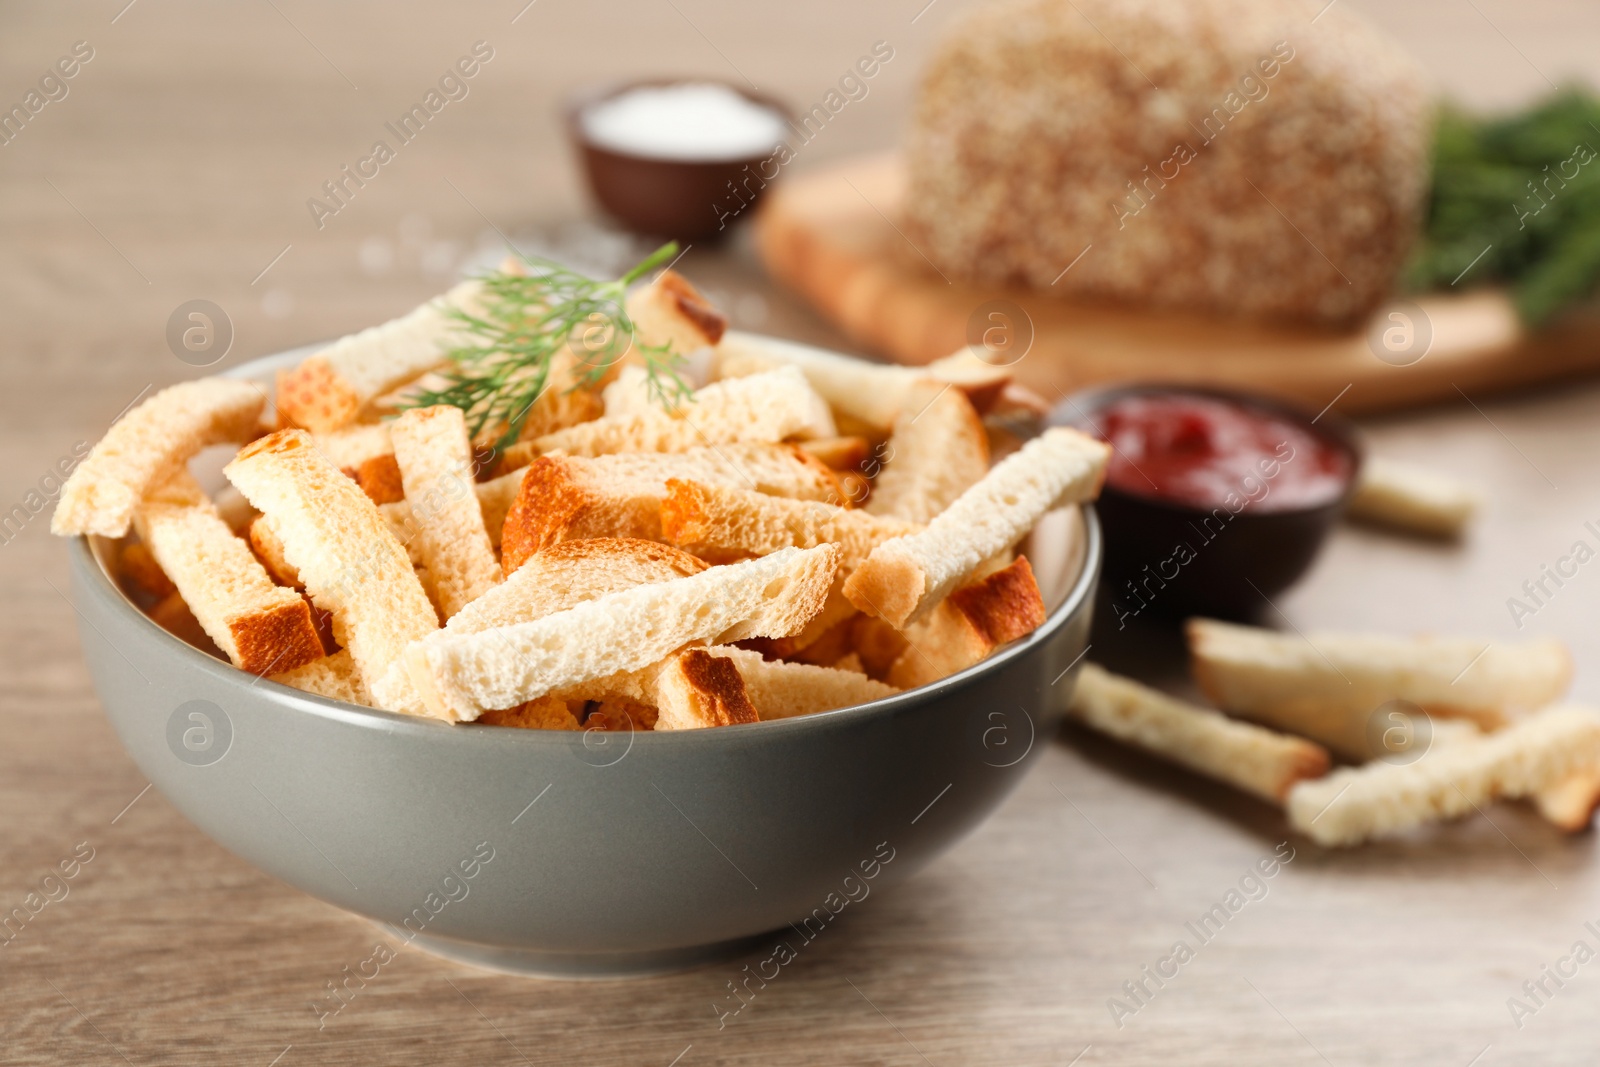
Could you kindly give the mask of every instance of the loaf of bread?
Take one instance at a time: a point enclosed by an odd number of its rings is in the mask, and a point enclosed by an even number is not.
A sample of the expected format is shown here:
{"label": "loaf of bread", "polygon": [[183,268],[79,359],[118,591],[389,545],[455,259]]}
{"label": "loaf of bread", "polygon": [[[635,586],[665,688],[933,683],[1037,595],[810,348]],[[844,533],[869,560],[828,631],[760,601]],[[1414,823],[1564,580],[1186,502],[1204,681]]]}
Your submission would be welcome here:
{"label": "loaf of bread", "polygon": [[949,278],[1028,285],[1055,293],[1236,314],[1342,322],[1367,312],[1387,293],[1411,245],[1427,188],[1430,110],[1424,82],[1412,61],[1345,4],[1318,12],[1272,0],[1003,0],[979,7],[956,23],[926,69],[906,151],[908,179],[902,227],[910,241]]}

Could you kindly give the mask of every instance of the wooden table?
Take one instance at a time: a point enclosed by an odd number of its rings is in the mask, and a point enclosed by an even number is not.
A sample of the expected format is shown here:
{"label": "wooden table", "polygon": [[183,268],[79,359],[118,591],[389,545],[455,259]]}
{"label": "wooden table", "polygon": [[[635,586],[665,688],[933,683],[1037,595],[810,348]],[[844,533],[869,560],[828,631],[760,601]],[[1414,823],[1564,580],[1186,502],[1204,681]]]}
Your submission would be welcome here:
{"label": "wooden table", "polygon": [[[407,953],[321,1031],[310,1003],[375,941],[372,927],[267,879],[197,833],[140,776],[105,725],[80,656],[62,551],[42,512],[0,548],[0,819],[0,911],[14,909],[57,863],[92,851],[63,899],[47,904],[0,952],[0,1061],[10,1064],[758,1064],[1592,1064],[1600,963],[1589,963],[1518,1029],[1506,1001],[1600,924],[1600,867],[1592,834],[1565,840],[1521,807],[1503,806],[1413,840],[1332,855],[1296,841],[1293,861],[1134,1016],[1115,1026],[1107,1005],[1287,835],[1277,812],[1089,738],[1056,743],[995,818],[912,882],[855,910],[722,1031],[712,1008],[737,964],[631,983],[557,984],[500,977]],[[876,39],[891,41],[896,59],[815,147],[817,161],[882,146],[902,122],[919,62],[960,4],[868,6],[838,1],[769,7],[702,0],[640,0],[592,8],[552,0],[404,6],[275,0],[245,5],[106,0],[82,6],[11,2],[0,8],[0,102],[11,103],[78,39],[95,55],[0,155],[0,511],[26,500],[48,468],[147,389],[197,374],[169,351],[167,317],[187,299],[210,298],[226,308],[236,335],[223,365],[388,318],[439,290],[473,247],[493,248],[501,230],[596,249],[553,109],[561,94],[582,83],[661,69],[747,75],[794,102],[814,100]],[[1311,577],[1278,605],[1295,625],[1517,635],[1504,601],[1600,519],[1600,387],[1586,385],[1512,399],[1480,399],[1367,426],[1374,448],[1482,480],[1493,503],[1465,546],[1441,549],[1354,529],[1341,531]],[[1478,104],[1518,101],[1568,72],[1595,76],[1600,13],[1578,0],[1344,1],[1370,11],[1436,70],[1443,86]],[[471,87],[318,231],[304,203],[480,38],[496,50]],[[737,325],[828,342],[824,327],[753,274],[748,250],[738,245],[682,261],[729,306]],[[1521,631],[1568,639],[1579,662],[1578,696],[1600,700],[1599,570],[1587,567]],[[1153,677],[1171,672],[1171,640],[1158,632],[1108,655]]]}

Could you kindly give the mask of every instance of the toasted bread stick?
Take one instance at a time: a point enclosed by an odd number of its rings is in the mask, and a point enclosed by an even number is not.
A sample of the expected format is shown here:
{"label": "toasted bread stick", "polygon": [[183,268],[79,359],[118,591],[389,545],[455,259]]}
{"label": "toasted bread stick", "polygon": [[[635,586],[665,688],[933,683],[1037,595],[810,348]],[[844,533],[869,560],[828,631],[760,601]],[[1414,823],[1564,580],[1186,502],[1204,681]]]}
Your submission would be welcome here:
{"label": "toasted bread stick", "polygon": [[678,452],[697,447],[744,442],[776,442],[791,438],[835,437],[836,428],[826,403],[812,390],[798,370],[788,368],[764,374],[715,383],[695,392],[688,401],[677,403],[671,412],[643,411],[617,416],[607,416],[541,437],[531,443],[536,454],[562,451],[572,455],[595,456],[623,452]]}
{"label": "toasted bread stick", "polygon": [[1276,804],[1283,804],[1296,782],[1322,777],[1329,769],[1329,755],[1320,745],[1230,718],[1210,709],[1191,705],[1106,671],[1092,663],[1084,663],[1079,674],[1068,714],[1090,728]]}
{"label": "toasted bread stick", "polygon": [[999,647],[1036,630],[1044,621],[1047,613],[1028,559],[1023,557],[994,572],[958,587],[925,618],[909,627],[905,634],[907,646],[888,671],[887,682],[902,688],[912,688],[937,681],[982,661]]}
{"label": "toasted bread stick", "polygon": [[474,487],[471,449],[462,410],[451,405],[409,409],[391,424],[391,435],[405,493],[419,537],[422,560],[433,583],[442,617],[448,619],[500,581],[500,571]]}
{"label": "toasted bread stick", "polygon": [[152,492],[140,505],[132,519],[140,537],[217,647],[239,668],[254,674],[275,673],[321,658],[323,651],[309,605],[293,590],[276,585],[245,542],[228,527],[188,471],[182,471]]}
{"label": "toasted bread stick", "polygon": [[1433,471],[1377,456],[1368,456],[1363,463],[1355,493],[1350,502],[1348,514],[1361,520],[1431,537],[1447,539],[1459,537],[1481,506],[1482,495],[1479,489]]}
{"label": "toasted bread stick", "polygon": [[1380,762],[1339,770],[1320,779],[1298,783],[1291,789],[1287,806],[1292,827],[1326,846],[1347,846],[1433,822],[1469,814],[1494,799],[1531,796],[1579,773],[1600,769],[1600,711],[1573,706],[1555,706],[1477,740],[1465,740],[1433,748],[1413,763]]}
{"label": "toasted bread stick", "polygon": [[460,331],[448,310],[472,307],[482,292],[482,282],[470,279],[402,317],[345,337],[290,370],[280,372],[277,384],[277,407],[289,425],[323,433],[340,429],[355,421],[368,402],[445,362],[449,339]]}
{"label": "toasted bread stick", "polygon": [[990,456],[987,432],[978,414],[963,392],[948,384],[929,380],[916,383],[909,391],[885,450],[886,464],[876,480],[865,509],[872,514],[926,524],[985,476],[989,468]]}
{"label": "toasted bread stick", "polygon": [[247,441],[257,433],[266,396],[254,383],[227,378],[209,378],[177,384],[152,395],[117,421],[67,478],[52,517],[51,532],[64,536],[86,534],[119,537],[127,533],[139,501],[148,493],[180,471],[187,460],[211,444]]}
{"label": "toasted bread stick", "polygon": [[743,490],[672,478],[666,483],[667,491],[658,508],[663,539],[715,563],[767,554],[785,547],[809,548],[824,542],[839,545],[841,571],[848,572],[861,564],[875,547],[889,540],[921,529],[916,524],[815,501],[791,500]]}
{"label": "toasted bread stick", "polygon": [[1496,729],[1526,711],[1546,706],[1564,694],[1572,674],[1571,655],[1559,641],[1494,642],[1467,638],[1405,638],[1382,635],[1324,633],[1290,634],[1194,618],[1185,626],[1195,678],[1209,699],[1221,708],[1316,740],[1349,759],[1362,760],[1379,755],[1370,745],[1371,718],[1389,701],[1405,700],[1436,716],[1469,718],[1485,729]]}
{"label": "toasted bread stick", "polygon": [[880,544],[846,582],[844,591],[858,609],[902,628],[924,616],[983,562],[1014,546],[1049,509],[1090,500],[1099,492],[1109,447],[1068,428],[1052,428],[1000,463],[929,523],[923,531]]}
{"label": "toasted bread stick", "polygon": [[637,671],[657,663],[679,649],[698,642],[727,642],[757,636],[780,636],[800,630],[821,605],[837,565],[837,548],[827,545],[808,550],[790,549],[756,560],[613,593],[538,620],[472,633],[438,632],[412,646],[405,655],[408,669],[432,715],[469,722],[489,708],[505,708],[546,694],[622,672]]}
{"label": "toasted bread stick", "polygon": [[675,453],[632,453],[589,458],[558,455],[538,458],[526,471],[504,522],[502,532],[502,564],[507,574],[514,572],[530,555],[563,541],[599,537],[629,537],[661,541],[661,507],[668,479],[679,478],[809,500],[838,499],[838,481],[825,466],[788,445],[737,444]]}
{"label": "toasted bread stick", "polygon": [[391,534],[376,505],[313,446],[309,433],[291,430],[278,432],[250,444],[225,469],[225,474],[268,519],[283,543],[285,559],[296,569],[314,603],[331,613],[337,642],[349,650],[377,705],[388,710],[418,713],[422,707],[404,678],[385,678],[407,644],[436,630],[439,622],[405,551]]}

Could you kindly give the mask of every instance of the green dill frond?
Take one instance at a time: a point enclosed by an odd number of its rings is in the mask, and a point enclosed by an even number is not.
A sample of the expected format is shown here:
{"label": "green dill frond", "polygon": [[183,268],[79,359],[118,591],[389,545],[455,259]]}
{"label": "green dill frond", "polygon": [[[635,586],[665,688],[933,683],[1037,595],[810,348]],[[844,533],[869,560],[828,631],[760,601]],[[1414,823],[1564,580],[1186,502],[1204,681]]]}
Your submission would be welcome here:
{"label": "green dill frond", "polygon": [[463,409],[470,434],[477,440],[487,431],[497,431],[496,448],[516,441],[535,402],[549,387],[556,354],[569,350],[582,364],[576,388],[591,387],[633,349],[643,358],[651,395],[665,407],[682,401],[691,391],[679,372],[683,357],[666,345],[642,345],[623,304],[630,285],[677,254],[677,246],[669,242],[616,280],[596,281],[550,260],[525,256],[526,275],[495,273],[482,277],[483,291],[477,313],[457,308],[447,313],[457,327],[446,353],[451,363],[440,388],[422,391],[408,401],[407,407],[447,405]]}

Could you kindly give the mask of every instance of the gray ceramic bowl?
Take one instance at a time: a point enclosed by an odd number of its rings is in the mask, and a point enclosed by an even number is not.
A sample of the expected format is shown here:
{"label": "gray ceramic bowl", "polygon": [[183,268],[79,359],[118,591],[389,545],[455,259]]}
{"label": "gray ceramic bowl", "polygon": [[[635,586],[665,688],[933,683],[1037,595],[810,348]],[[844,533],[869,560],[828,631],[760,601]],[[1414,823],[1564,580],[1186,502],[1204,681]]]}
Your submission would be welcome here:
{"label": "gray ceramic bowl", "polygon": [[[441,955],[500,970],[571,977],[638,974],[683,967],[758,945],[773,930],[796,942],[848,903],[909,876],[979,823],[1012,790],[1058,726],[1087,637],[1102,545],[1093,512],[1087,509],[1046,516],[1028,548],[1050,611],[1043,627],[983,663],[939,683],[863,706],[785,720],[682,733],[574,733],[447,725],[328,701],[245,674],[171,636],[146,618],[107,575],[107,543],[79,538],[69,548],[84,653],[109,718],[130,755],[159,791],[206,834],[254,866],[316,897],[390,927],[390,935]],[[298,357],[293,353],[241,367],[233,374],[268,381],[273,368]]]}

